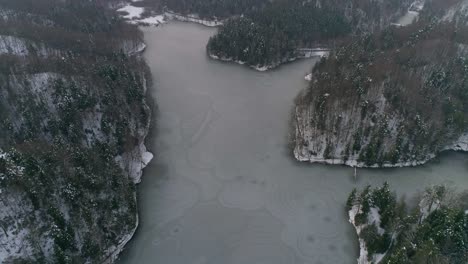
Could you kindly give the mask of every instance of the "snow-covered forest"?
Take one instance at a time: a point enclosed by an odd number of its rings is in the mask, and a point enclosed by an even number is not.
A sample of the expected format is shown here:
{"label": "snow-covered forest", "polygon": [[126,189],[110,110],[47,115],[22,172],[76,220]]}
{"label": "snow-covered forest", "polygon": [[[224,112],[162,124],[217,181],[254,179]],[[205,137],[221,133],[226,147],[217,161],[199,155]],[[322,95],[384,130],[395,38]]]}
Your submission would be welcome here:
{"label": "snow-covered forest", "polygon": [[0,5],[0,220],[2,230],[0,234],[0,260],[4,263],[94,263],[112,261],[132,235],[138,223],[134,183],[138,181],[143,165],[151,156],[145,152],[143,142],[148,130],[151,113],[145,101],[145,90],[150,80],[145,62],[136,54],[144,48],[141,34],[136,27],[125,23],[102,1],[14,0],[1,0]]}
{"label": "snow-covered forest", "polygon": [[349,215],[349,220],[355,228],[359,238],[360,250],[359,264],[369,263],[394,264],[427,263],[442,263],[463,264],[468,258],[468,210],[468,193],[459,193],[444,186],[433,186],[412,199],[418,204],[414,206],[404,200],[399,200],[388,184],[382,186],[374,188],[368,186],[361,191],[353,190],[348,199],[346,209]]}
{"label": "snow-covered forest", "polygon": [[[313,70],[310,86],[298,96],[293,120],[295,124],[292,131],[295,148],[294,153],[297,159],[306,161],[377,167],[412,166],[424,163],[433,158],[440,152],[449,149],[466,151],[468,147],[468,96],[467,48],[468,40],[466,21],[466,12],[454,4],[451,9],[437,5],[438,1],[427,3],[418,21],[405,27],[389,27],[379,32],[355,37],[334,50],[330,56],[317,64]],[[455,14],[451,10],[461,10]]]}
{"label": "snow-covered forest", "polygon": [[406,11],[410,3],[405,0],[383,1],[310,1],[306,2],[297,0],[289,1],[280,0],[271,2],[264,7],[243,13],[239,16],[233,18],[223,25],[217,34],[209,40],[207,49],[210,54],[222,59],[245,62],[247,65],[260,67],[265,66],[271,68],[281,64],[301,57],[300,48],[317,48],[324,47],[333,48],[343,42],[347,36],[374,32],[389,25]]}

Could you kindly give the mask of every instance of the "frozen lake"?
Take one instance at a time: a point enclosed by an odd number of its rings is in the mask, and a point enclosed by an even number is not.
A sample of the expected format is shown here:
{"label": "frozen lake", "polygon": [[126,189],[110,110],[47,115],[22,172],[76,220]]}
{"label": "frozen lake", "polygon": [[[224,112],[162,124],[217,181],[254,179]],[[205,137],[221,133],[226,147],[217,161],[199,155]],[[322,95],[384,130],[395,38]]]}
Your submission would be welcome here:
{"label": "frozen lake", "polygon": [[303,60],[283,66],[274,71],[261,73],[239,65],[210,60],[205,54],[205,45],[216,29],[188,23],[172,22],[156,28],[144,28],[147,49],[145,55],[156,83],[151,93],[156,99],[159,109],[157,136],[148,143],[157,156],[145,172],[138,189],[140,218],[140,227],[122,255],[119,263],[206,264],[281,264],[357,263],[358,246],[352,226],[348,223],[344,205],[347,197],[353,187],[361,187],[368,184],[379,185],[386,181],[401,195],[410,196],[430,185],[443,183],[448,185],[468,188],[468,155],[449,153],[425,166],[416,168],[376,170],[358,170],[358,182],[353,181],[353,168],[306,164],[295,162],[287,146],[289,113],[293,106],[293,99],[307,84],[303,76],[309,72],[315,59]]}

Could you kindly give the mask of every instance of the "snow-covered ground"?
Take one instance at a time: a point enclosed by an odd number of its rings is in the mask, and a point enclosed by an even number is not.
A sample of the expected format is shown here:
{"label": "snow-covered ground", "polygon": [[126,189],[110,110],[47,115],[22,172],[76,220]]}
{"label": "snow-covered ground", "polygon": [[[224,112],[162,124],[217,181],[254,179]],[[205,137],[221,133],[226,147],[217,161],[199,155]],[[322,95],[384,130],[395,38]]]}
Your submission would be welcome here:
{"label": "snow-covered ground", "polygon": [[365,227],[372,224],[376,225],[378,229],[378,233],[381,235],[385,233],[385,230],[380,227],[380,217],[379,212],[378,214],[379,209],[374,207],[370,208],[370,212],[368,216],[367,223],[361,225],[357,225],[355,221],[355,216],[362,212],[359,205],[354,205],[348,213],[349,217],[349,221],[354,227],[359,238],[360,252],[359,257],[357,260],[357,264],[377,264],[385,257],[386,253],[376,254],[372,255],[369,262],[369,257],[368,253],[367,246],[364,240],[359,237],[360,234]]}
{"label": "snow-covered ground", "polygon": [[147,45],[142,42],[138,42],[130,40],[129,41],[125,41],[121,44],[121,48],[125,54],[130,55],[130,56],[133,55],[143,52],[145,50],[146,46]]}
{"label": "snow-covered ground", "polygon": [[[295,158],[299,161],[307,161],[313,163],[317,163],[333,165],[344,165],[352,167],[365,168],[390,168],[413,167],[423,165],[427,163],[433,159],[437,156],[435,153],[428,155],[427,159],[421,160],[417,160],[405,162],[401,162],[393,164],[387,163],[381,164],[383,165],[376,164],[369,166],[362,162],[358,161],[358,155],[350,156],[348,160],[345,162],[341,159],[327,159],[323,157],[323,153],[318,155],[311,155],[306,149],[297,147],[294,150],[294,154]],[[460,138],[461,141],[458,141],[450,147],[446,147],[444,151],[450,150],[455,151],[461,151],[468,152],[468,135],[465,135]]]}
{"label": "snow-covered ground", "polygon": [[[3,223],[2,228],[2,232],[0,232],[0,263],[7,263],[9,258],[16,258],[33,255],[33,245],[31,245],[27,238],[31,231],[27,226],[25,215],[32,210],[32,204],[24,203],[21,195],[16,196],[4,195],[0,201],[0,218]],[[25,168],[17,166],[7,166],[8,171],[12,174],[20,178],[24,169]],[[0,159],[4,160],[7,164],[11,161],[9,153],[3,152],[0,148]],[[0,183],[5,179],[6,175],[0,172]],[[8,192],[8,190],[0,190],[1,195],[3,191]]]}
{"label": "snow-covered ground", "polygon": [[306,154],[302,152],[296,148],[294,151],[294,157],[299,161],[305,162],[325,164],[332,165],[344,165],[352,167],[363,168],[392,168],[413,167],[423,165],[436,157],[435,154],[429,156],[427,159],[419,161],[412,161],[396,163],[395,164],[385,163],[381,165],[377,164],[367,165],[363,162],[358,161],[358,155],[350,156],[348,160],[345,162],[341,159],[327,159],[322,156],[324,155],[317,155],[313,156],[313,155]]}
{"label": "snow-covered ground", "polygon": [[134,183],[140,183],[142,174],[144,168],[149,164],[153,157],[152,153],[147,151],[146,146],[142,143],[135,147],[132,151],[123,153],[123,154],[116,157],[115,160],[124,171],[128,172],[129,176]]}
{"label": "snow-covered ground", "polygon": [[[244,65],[246,62],[238,60],[234,60],[231,58],[220,57],[216,55],[210,53],[209,56],[211,58],[217,60],[228,62],[233,62],[242,65]],[[256,70],[262,72],[269,70],[278,66],[279,65],[266,65],[268,66],[262,65],[257,65],[255,66],[250,66],[251,68]]]}
{"label": "snow-covered ground", "polygon": [[[359,258],[357,259],[357,263],[360,264],[368,264],[368,253],[366,244],[364,240],[360,238],[359,239],[359,245],[360,249]],[[354,205],[348,213],[349,215],[349,221],[354,227],[358,235],[358,237],[364,227],[356,225],[355,220],[356,215],[359,213],[359,207],[358,205]]]}
{"label": "snow-covered ground", "polygon": [[460,138],[450,147],[446,148],[446,150],[448,150],[463,151],[468,152],[468,132],[460,136]]}
{"label": "snow-covered ground", "polygon": [[58,51],[50,48],[46,48],[43,44],[35,42],[31,40],[20,38],[14,36],[4,35],[0,35],[0,55],[5,54],[15,55],[20,56],[26,56],[30,54],[30,53],[34,53],[42,57],[46,57],[51,54],[59,54]]}
{"label": "snow-covered ground", "polygon": [[[143,12],[144,14],[145,8],[143,7],[136,7],[130,4],[128,4],[116,10],[127,14],[122,15],[122,17],[132,24],[144,25],[149,26],[157,26],[161,24],[165,23],[169,20],[176,20],[186,22],[192,22],[211,27],[215,27],[219,26],[223,24],[223,20],[210,20],[202,19],[196,14],[192,14],[184,15],[169,11],[162,14],[154,15],[146,17],[142,17]],[[138,2],[142,0],[132,0],[132,2]]]}
{"label": "snow-covered ground", "polygon": [[[296,139],[300,139],[307,143],[307,145],[296,143],[293,152],[295,158],[299,161],[336,165],[345,165],[353,167],[384,168],[413,167],[425,164],[436,157],[438,153],[429,153],[424,158],[412,160],[404,162],[399,162],[394,164],[388,163],[368,165],[364,162],[359,161],[359,154],[350,155],[346,161],[339,157],[337,157],[330,159],[325,158],[325,151],[327,147],[327,134],[317,134],[315,130],[308,125],[310,125],[307,120],[311,120],[310,112],[306,111],[301,112],[299,109],[296,109],[296,115],[297,117],[294,131]],[[440,151],[459,151],[468,152],[468,133],[463,134],[456,140],[445,147]],[[342,153],[348,142],[346,138],[341,137],[336,139],[337,141],[335,145],[335,153]],[[351,117],[351,114],[344,114],[342,117],[345,123],[357,117]],[[399,119],[392,120],[388,123],[400,123]],[[389,126],[393,128],[397,126]],[[353,134],[354,130],[350,133]]]}
{"label": "snow-covered ground", "polygon": [[[299,56],[295,57],[289,58],[277,63],[269,65],[249,65],[251,68],[261,72],[267,71],[275,68],[279,66],[284,63],[291,62],[295,61],[299,59],[304,59],[316,57],[327,57],[330,51],[328,49],[324,49],[320,48],[321,49],[298,49]],[[209,57],[213,59],[218,60],[229,62],[233,62],[242,65],[246,64],[246,61],[235,60],[231,58],[221,57],[211,53],[208,53]]]}
{"label": "snow-covered ground", "polygon": [[330,49],[326,48],[300,48],[296,50],[299,53],[298,58],[302,58],[321,57],[328,57],[330,53]]}
{"label": "snow-covered ground", "polygon": [[[109,248],[104,252],[105,258],[101,263],[102,264],[112,264],[117,260],[119,255],[123,250],[126,244],[131,240],[134,235],[139,224],[139,220],[138,211],[136,214],[136,223],[134,228],[126,235],[121,238],[118,244]],[[136,200],[136,195],[134,197]]]}
{"label": "snow-covered ground", "polygon": [[424,0],[416,0],[416,1],[412,3],[406,14],[399,19],[396,23],[392,23],[392,25],[400,27],[403,27],[411,24],[416,21],[419,16],[420,11],[424,8],[425,2]]}
{"label": "snow-covered ground", "polygon": [[129,4],[117,10],[117,11],[121,12],[125,12],[128,14],[121,16],[124,18],[129,20],[136,19],[140,18],[142,13],[144,12],[144,8],[140,7],[136,7]]}
{"label": "snow-covered ground", "polygon": [[215,27],[223,25],[223,21],[221,20],[210,20],[200,19],[198,15],[194,14],[183,15],[172,12],[166,12],[165,15],[168,19],[172,19],[185,22],[191,22],[200,24],[206,26],[211,27]]}
{"label": "snow-covered ground", "polygon": [[0,35],[0,55],[3,54],[10,54],[14,55],[25,56],[29,54],[28,50],[27,45],[24,40],[16,37],[10,36]]}
{"label": "snow-covered ground", "polygon": [[134,22],[141,24],[154,25],[158,25],[166,22],[165,17],[164,15],[157,15],[155,16],[148,17],[141,19],[137,20]]}

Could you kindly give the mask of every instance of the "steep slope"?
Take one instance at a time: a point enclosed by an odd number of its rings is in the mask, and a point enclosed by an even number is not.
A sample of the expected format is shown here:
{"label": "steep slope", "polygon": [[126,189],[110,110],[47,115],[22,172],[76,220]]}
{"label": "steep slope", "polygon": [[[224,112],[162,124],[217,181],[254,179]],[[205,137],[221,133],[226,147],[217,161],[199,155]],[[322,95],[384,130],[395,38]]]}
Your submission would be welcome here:
{"label": "steep slope", "polygon": [[0,224],[0,263],[89,263],[111,262],[133,234],[138,223],[134,183],[139,181],[142,169],[151,158],[144,146],[144,140],[148,131],[151,113],[145,101],[145,91],[150,79],[146,65],[137,53],[144,48],[140,32],[133,26],[125,24],[114,14],[105,8],[105,2],[42,0],[38,1],[20,0],[16,1],[0,0]]}
{"label": "steep slope", "polygon": [[[403,28],[389,28],[379,33],[358,38],[339,48],[327,59],[320,62],[314,69],[310,87],[298,96],[294,115],[293,141],[295,158],[302,161],[319,162],[357,166],[407,166],[421,164],[432,158],[439,152],[447,149],[468,150],[468,67],[467,54],[468,34],[464,23],[442,19],[445,15],[441,13],[438,21],[434,12],[426,11],[417,23]],[[436,2],[427,4],[434,10]]]}

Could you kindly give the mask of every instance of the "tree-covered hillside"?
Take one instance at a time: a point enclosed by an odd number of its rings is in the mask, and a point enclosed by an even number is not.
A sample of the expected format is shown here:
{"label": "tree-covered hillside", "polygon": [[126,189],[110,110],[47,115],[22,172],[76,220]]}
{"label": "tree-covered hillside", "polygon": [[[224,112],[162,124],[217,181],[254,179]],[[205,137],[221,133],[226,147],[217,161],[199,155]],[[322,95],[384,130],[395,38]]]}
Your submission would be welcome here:
{"label": "tree-covered hillside", "polygon": [[266,0],[161,0],[168,9],[183,14],[198,14],[201,18],[210,20],[212,19],[219,18],[223,19],[253,11],[262,9],[270,1]]}
{"label": "tree-covered hillside", "polygon": [[261,9],[244,13],[243,16],[233,18],[222,26],[217,34],[210,39],[207,47],[208,53],[220,58],[245,62],[251,66],[274,66],[301,56],[297,48],[334,47],[338,39],[353,33],[359,34],[363,32],[370,32],[388,25],[408,7],[408,1],[402,0],[386,1],[382,2],[378,1],[311,1],[307,2],[296,0],[289,1],[283,0],[278,0],[270,3]]}
{"label": "tree-covered hillside", "polygon": [[403,264],[435,263],[440,264],[464,264],[468,258],[468,192],[458,194],[443,186],[436,186],[426,189],[418,199],[418,206],[410,206],[404,201],[397,201],[396,195],[391,191],[387,183],[382,187],[373,189],[369,186],[359,192],[355,190],[350,194],[347,204],[350,220],[356,229],[359,238],[361,250],[360,263]]}
{"label": "tree-covered hillside", "polygon": [[142,167],[143,142],[149,126],[150,111],[145,102],[145,88],[150,78],[145,62],[135,54],[144,47],[141,34],[136,27],[124,23],[112,12],[106,8],[106,1],[38,0],[0,0],[0,226],[0,263],[97,263],[113,259],[133,233],[137,223],[137,216],[134,181]]}
{"label": "tree-covered hillside", "polygon": [[209,53],[216,56],[245,62],[249,65],[273,65],[298,56],[297,47],[311,47],[320,46],[322,41],[345,35],[350,32],[350,26],[342,14],[331,9],[327,10],[316,8],[313,4],[299,5],[284,1],[279,1],[260,11],[250,13],[245,16],[228,20],[220,29],[218,33],[210,39],[207,49]]}
{"label": "tree-covered hillside", "polygon": [[375,34],[362,36],[336,49],[328,58],[321,61],[313,70],[313,76],[310,86],[297,98],[295,116],[295,154],[298,159],[305,160],[367,166],[394,166],[417,165],[434,157],[437,153],[446,149],[466,150],[468,146],[468,59],[468,31],[466,27],[452,20],[435,20],[433,15],[425,15],[415,24],[401,28],[392,27]]}

